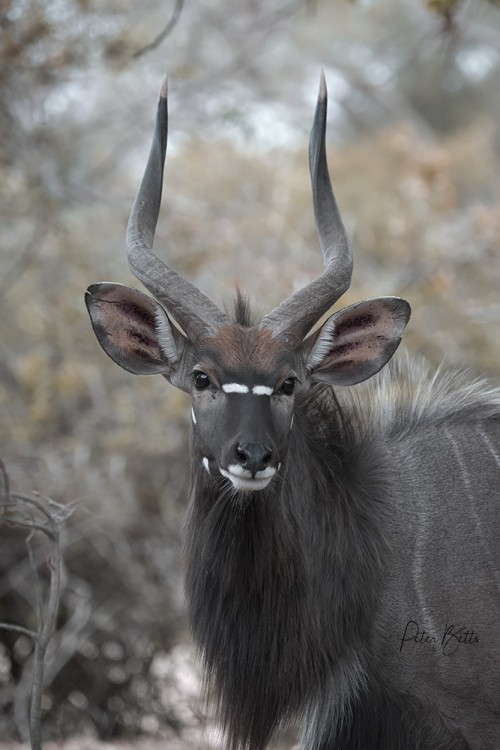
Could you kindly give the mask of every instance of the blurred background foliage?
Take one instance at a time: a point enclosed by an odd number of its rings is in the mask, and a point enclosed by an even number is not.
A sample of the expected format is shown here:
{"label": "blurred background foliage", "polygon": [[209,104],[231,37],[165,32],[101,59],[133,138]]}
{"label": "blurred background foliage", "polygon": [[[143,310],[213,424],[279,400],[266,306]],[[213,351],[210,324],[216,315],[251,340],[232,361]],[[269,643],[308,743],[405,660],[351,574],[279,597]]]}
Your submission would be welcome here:
{"label": "blurred background foliage", "polygon": [[[187,398],[158,378],[136,378],[119,369],[99,350],[84,309],[83,292],[89,283],[107,279],[137,285],[128,272],[122,246],[126,221],[147,155],[158,87],[165,70],[169,73],[171,122],[164,207],[156,245],[178,269],[219,302],[240,282],[265,311],[320,271],[320,256],[313,223],[307,160],[307,142],[321,65],[330,84],[329,157],[334,185],[355,254],[354,283],[341,304],[372,296],[398,293],[414,307],[405,346],[436,364],[442,360],[499,378],[500,368],[500,133],[500,12],[498,0],[268,0],[235,0],[230,6],[221,0],[0,0],[0,372],[1,454],[15,487],[37,491],[78,507],[65,532],[64,592],[44,706],[47,736],[58,738],[81,733],[100,738],[147,733],[201,746],[196,731],[205,727],[205,748],[212,740],[197,700],[196,677],[187,651],[178,542],[188,483],[187,445],[189,424]],[[36,615],[32,578],[20,534],[2,528],[0,552],[0,619],[31,626]],[[29,643],[23,636],[0,632],[0,739],[23,733]],[[43,572],[43,545],[36,562]]]}

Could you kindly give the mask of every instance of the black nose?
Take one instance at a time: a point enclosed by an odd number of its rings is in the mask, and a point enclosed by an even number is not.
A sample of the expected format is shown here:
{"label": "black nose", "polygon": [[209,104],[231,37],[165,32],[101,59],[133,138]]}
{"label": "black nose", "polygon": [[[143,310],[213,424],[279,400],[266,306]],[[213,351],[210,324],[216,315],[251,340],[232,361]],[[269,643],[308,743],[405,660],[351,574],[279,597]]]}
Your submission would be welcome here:
{"label": "black nose", "polygon": [[239,444],[236,448],[236,453],[242,467],[249,470],[254,475],[256,472],[264,470],[269,463],[272,457],[272,448],[266,444],[260,443],[253,443],[248,442]]}

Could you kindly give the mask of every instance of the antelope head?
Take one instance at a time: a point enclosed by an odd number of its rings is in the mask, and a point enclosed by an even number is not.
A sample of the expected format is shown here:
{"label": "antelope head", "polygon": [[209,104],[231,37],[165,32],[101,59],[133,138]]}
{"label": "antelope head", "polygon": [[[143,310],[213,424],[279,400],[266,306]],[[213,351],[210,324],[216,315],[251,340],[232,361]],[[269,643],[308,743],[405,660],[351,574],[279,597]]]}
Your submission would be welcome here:
{"label": "antelope head", "polygon": [[88,287],[86,302],[95,334],[104,351],[120,366],[135,374],[160,374],[177,387],[191,394],[194,444],[197,457],[212,476],[226,479],[239,491],[261,491],[273,480],[286,454],[297,394],[317,383],[345,386],[363,381],[382,369],[396,349],[410,314],[409,304],[400,298],[386,297],[360,302],[332,314],[315,334],[308,335],[312,327],[349,287],[352,273],[352,259],[347,238],[330,183],[325,146],[327,99],[326,83],[322,74],[309,149],[309,158],[315,218],[325,269],[316,279],[290,296],[254,326],[242,315],[243,302],[235,322],[201,292],[160,260],[152,250],[161,199],[168,124],[167,89],[165,81],[160,92],[155,129],[147,166],[129,219],[126,242],[129,265],[133,273],[156,298],[117,283],[101,282]]}

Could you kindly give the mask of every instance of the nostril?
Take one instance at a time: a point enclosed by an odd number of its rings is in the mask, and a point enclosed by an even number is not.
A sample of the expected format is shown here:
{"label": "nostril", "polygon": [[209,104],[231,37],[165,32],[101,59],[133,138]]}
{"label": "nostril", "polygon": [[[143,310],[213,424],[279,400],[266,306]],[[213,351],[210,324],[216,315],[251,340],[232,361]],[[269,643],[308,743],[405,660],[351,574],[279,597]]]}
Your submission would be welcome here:
{"label": "nostril", "polygon": [[246,442],[236,445],[235,452],[237,457],[243,467],[253,472],[261,471],[268,466],[272,459],[273,453],[272,449],[269,445],[262,443],[254,443]]}
{"label": "nostril", "polygon": [[247,460],[249,458],[248,457],[245,451],[242,447],[243,446],[238,445],[236,448],[236,454],[239,459],[243,462]]}
{"label": "nostril", "polygon": [[268,449],[266,453],[262,456],[262,464],[263,462],[266,466],[269,463],[272,457],[272,453],[271,449]]}

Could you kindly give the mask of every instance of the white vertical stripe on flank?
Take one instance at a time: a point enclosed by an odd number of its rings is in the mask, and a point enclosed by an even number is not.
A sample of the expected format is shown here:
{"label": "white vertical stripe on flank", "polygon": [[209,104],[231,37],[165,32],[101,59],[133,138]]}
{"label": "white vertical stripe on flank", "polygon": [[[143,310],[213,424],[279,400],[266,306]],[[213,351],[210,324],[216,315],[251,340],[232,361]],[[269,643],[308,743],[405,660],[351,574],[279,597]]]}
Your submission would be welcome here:
{"label": "white vertical stripe on flank", "polygon": [[500,469],[500,457],[493,444],[490,437],[487,434],[484,429],[479,429],[479,432],[485,443],[490,453],[494,459],[496,463],[498,468]]}
{"label": "white vertical stripe on flank", "polygon": [[271,396],[273,393],[273,389],[270,387],[262,385],[255,385],[252,389],[252,393],[255,395],[264,395]]}
{"label": "white vertical stripe on flank", "polygon": [[[485,562],[493,572],[495,578],[496,566],[491,557],[491,553],[485,541],[485,535],[482,527],[483,525],[475,503],[474,478],[470,473],[465,463],[465,459],[461,453],[458,442],[450,433],[447,428],[445,431],[451,443],[459,468],[469,503],[471,517],[477,530],[477,534],[480,540],[481,546],[484,552],[484,558]],[[481,434],[482,430],[475,430]],[[482,433],[483,439],[485,438],[484,432]],[[495,457],[495,450],[493,454]]]}
{"label": "white vertical stripe on flank", "polygon": [[226,393],[235,393],[246,394],[250,392],[248,386],[236,383],[228,383],[222,385],[222,390]]}
{"label": "white vertical stripe on flank", "polygon": [[418,601],[418,611],[425,617],[424,622],[425,631],[434,633],[439,631],[439,625],[434,618],[434,614],[428,605],[423,582],[425,580],[424,571],[426,567],[426,550],[428,535],[428,529],[432,523],[430,515],[426,510],[425,503],[421,499],[420,495],[417,491],[412,502],[416,525],[415,536],[416,539],[413,551],[412,576],[414,588]]}

